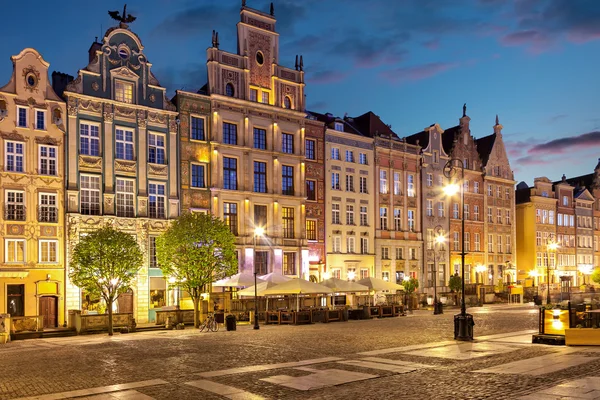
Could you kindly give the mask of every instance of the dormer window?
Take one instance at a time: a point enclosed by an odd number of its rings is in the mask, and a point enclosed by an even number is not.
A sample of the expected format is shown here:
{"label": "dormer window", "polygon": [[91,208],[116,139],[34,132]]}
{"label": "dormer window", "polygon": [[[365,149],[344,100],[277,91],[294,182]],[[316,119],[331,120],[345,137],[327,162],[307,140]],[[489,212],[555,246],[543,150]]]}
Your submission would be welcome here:
{"label": "dormer window", "polygon": [[336,131],[340,131],[343,132],[344,130],[344,128],[343,123],[339,122],[335,122],[334,124],[334,128]]}
{"label": "dormer window", "polygon": [[225,88],[225,92],[226,96],[233,97],[235,93],[233,84],[229,83],[228,82]]}
{"label": "dormer window", "polygon": [[130,104],[134,103],[133,102],[133,84],[126,82],[117,80],[115,83],[115,91],[114,100]]}

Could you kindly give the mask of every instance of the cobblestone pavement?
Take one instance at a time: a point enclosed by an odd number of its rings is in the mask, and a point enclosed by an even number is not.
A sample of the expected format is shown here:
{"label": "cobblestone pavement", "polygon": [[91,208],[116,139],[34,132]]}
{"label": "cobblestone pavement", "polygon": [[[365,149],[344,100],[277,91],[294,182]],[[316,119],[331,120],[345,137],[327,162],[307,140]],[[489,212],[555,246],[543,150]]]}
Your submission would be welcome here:
{"label": "cobblestone pavement", "polygon": [[[552,394],[552,387],[586,377],[600,377],[600,349],[587,347],[572,348],[531,344],[531,331],[537,329],[537,309],[529,306],[504,306],[468,309],[474,316],[476,341],[472,343],[453,342],[453,311],[435,316],[429,311],[417,311],[406,317],[301,326],[262,326],[257,332],[247,325],[232,332],[200,333],[196,330],[146,332],[113,336],[97,335],[12,342],[0,347],[0,399],[42,396],[34,398],[147,399],[382,399],[392,398],[415,399],[470,399],[563,398]],[[524,360],[535,366],[541,356],[551,356],[551,363],[566,367],[528,372],[528,366],[513,362]],[[546,357],[539,360],[542,365],[548,362]]]}

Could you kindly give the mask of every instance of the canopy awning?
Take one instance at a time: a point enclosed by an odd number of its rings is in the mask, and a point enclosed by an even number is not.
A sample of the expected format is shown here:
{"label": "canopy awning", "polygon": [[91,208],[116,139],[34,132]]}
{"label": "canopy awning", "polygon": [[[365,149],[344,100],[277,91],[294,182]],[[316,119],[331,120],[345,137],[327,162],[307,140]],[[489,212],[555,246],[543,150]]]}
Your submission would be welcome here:
{"label": "canopy awning", "polygon": [[302,279],[294,279],[277,285],[264,291],[262,295],[278,295],[301,294],[325,294],[332,293],[333,290],[325,286],[312,282]]}
{"label": "canopy awning", "polygon": [[400,285],[380,279],[372,277],[368,277],[357,282],[358,283],[366,286],[370,289],[375,291],[390,290],[404,290],[404,287]]}
{"label": "canopy awning", "polygon": [[368,292],[370,289],[366,286],[355,282],[342,280],[337,278],[330,278],[324,281],[320,284],[330,288],[337,292],[351,293],[356,292]]}
{"label": "canopy awning", "polygon": [[28,276],[29,272],[30,271],[10,270],[0,270],[0,277],[7,278],[24,278]]}
{"label": "canopy awning", "polygon": [[255,281],[257,283],[265,282],[261,279],[255,278],[254,274],[246,273],[239,273],[228,278],[217,281],[212,284],[213,287],[245,287],[249,286],[254,285]]}

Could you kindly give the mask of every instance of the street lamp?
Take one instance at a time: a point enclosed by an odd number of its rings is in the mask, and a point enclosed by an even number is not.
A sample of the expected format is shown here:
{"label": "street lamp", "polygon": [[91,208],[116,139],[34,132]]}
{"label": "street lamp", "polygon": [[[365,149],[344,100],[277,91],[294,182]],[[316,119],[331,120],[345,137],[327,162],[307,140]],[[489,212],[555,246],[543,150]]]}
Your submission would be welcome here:
{"label": "street lamp", "polygon": [[585,285],[585,276],[591,274],[593,270],[593,265],[589,264],[581,264],[578,269],[582,273],[583,277],[583,285]]}
{"label": "street lamp", "polygon": [[254,272],[254,302],[255,306],[254,325],[254,329],[257,330],[259,329],[258,307],[257,292],[257,275],[256,250],[256,243],[257,237],[262,237],[264,234],[264,227],[255,227],[254,231],[253,240],[253,250]]}
{"label": "street lamp", "polygon": [[[475,269],[476,273],[476,282],[478,285],[478,279],[480,275],[483,278],[483,273],[487,271],[487,267],[485,265],[479,264],[478,264]],[[483,279],[481,283],[484,284]]]}
{"label": "street lamp", "polygon": [[462,285],[461,296],[461,313],[455,316],[455,339],[463,341],[472,340],[472,334],[469,333],[469,325],[473,325],[472,315],[466,313],[465,292],[465,229],[464,208],[465,204],[464,197],[464,172],[465,166],[463,160],[453,158],[448,161],[444,167],[444,174],[446,178],[451,179],[458,173],[458,169],[460,168],[461,177],[460,186],[455,183],[447,185],[444,190],[447,196],[454,196],[460,189],[461,206],[462,210],[461,215],[461,267],[461,281]]}
{"label": "street lamp", "polygon": [[529,270],[529,275],[533,280],[534,285],[536,288],[536,296],[539,296],[539,279],[538,281],[538,285],[536,286],[536,278],[540,277],[537,271],[538,270],[531,270],[530,272]]}
{"label": "street lamp", "polygon": [[[433,273],[434,297],[433,301],[434,305],[434,315],[442,314],[442,308],[438,305],[437,294],[437,266],[440,250],[442,250],[442,247],[446,240],[443,230],[442,226],[439,225],[434,228],[435,239],[434,248],[434,266]],[[438,245],[438,251],[436,252],[435,245]]]}
{"label": "street lamp", "polygon": [[[556,252],[559,246],[557,242],[555,240],[555,235],[551,233],[548,237],[547,246],[547,250],[551,251]],[[548,260],[547,265],[547,293],[546,304],[550,304],[551,302],[550,291],[550,279],[549,272],[550,260]]]}

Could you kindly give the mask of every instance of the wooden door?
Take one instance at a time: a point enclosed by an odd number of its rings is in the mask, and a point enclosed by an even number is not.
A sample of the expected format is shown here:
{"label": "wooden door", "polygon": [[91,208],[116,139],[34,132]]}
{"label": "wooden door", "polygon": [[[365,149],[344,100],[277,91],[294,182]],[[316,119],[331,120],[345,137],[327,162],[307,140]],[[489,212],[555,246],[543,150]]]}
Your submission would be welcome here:
{"label": "wooden door", "polygon": [[39,307],[40,311],[39,315],[43,317],[43,328],[57,328],[57,298],[53,296],[42,296],[39,300]]}

